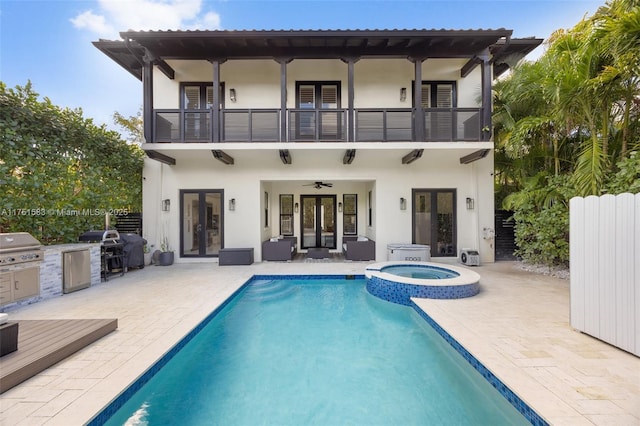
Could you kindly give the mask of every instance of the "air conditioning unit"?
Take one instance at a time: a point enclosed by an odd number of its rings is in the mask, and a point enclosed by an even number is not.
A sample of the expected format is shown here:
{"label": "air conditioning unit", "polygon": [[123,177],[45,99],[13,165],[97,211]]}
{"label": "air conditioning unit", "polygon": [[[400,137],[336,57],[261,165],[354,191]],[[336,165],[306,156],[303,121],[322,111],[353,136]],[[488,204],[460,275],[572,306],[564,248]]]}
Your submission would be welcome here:
{"label": "air conditioning unit", "polygon": [[480,266],[480,260],[479,251],[472,249],[461,249],[459,259],[462,264],[469,266]]}

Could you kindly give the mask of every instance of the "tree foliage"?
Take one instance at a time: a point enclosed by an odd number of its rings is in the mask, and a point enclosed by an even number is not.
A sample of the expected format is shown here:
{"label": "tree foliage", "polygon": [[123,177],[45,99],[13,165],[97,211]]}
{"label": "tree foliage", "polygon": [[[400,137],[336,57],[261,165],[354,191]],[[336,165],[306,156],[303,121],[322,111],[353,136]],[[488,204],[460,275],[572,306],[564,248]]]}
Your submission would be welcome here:
{"label": "tree foliage", "polygon": [[142,113],[142,108],[141,106],[136,115],[127,117],[124,116],[118,112],[114,112],[113,117],[114,123],[123,129],[126,135],[127,142],[141,145],[144,141],[144,131]]}
{"label": "tree foliage", "polygon": [[44,243],[76,242],[79,235],[90,229],[104,228],[105,213],[121,213],[141,210],[142,151],[138,147],[122,141],[119,134],[93,124],[92,120],[83,118],[81,110],[62,109],[56,106],[47,98],[39,100],[30,83],[11,89],[0,81],[0,184],[2,188],[0,203],[0,232],[29,232]]}
{"label": "tree foliage", "polygon": [[516,232],[521,254],[525,260],[551,264],[567,262],[564,245],[547,239],[563,238],[568,242],[568,200],[574,196],[600,195],[604,193],[638,192],[639,151],[640,147],[640,0],[610,0],[591,17],[583,20],[570,30],[557,30],[547,42],[545,54],[534,63],[520,63],[510,76],[495,85],[494,115],[496,150],[496,177],[497,201],[516,212]]}

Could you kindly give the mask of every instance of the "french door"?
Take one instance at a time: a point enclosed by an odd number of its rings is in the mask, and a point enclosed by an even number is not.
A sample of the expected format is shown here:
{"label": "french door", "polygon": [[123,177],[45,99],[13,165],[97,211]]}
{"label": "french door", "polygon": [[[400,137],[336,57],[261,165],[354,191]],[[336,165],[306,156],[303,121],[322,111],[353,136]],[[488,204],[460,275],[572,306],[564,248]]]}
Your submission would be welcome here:
{"label": "french door", "polygon": [[213,257],[218,255],[220,249],[224,247],[223,228],[224,218],[223,199],[224,194],[223,190],[180,190],[181,237],[180,252],[182,257]]}
{"label": "french door", "polygon": [[298,117],[296,131],[296,139],[338,140],[342,138],[342,123],[340,107],[340,82],[297,82],[296,89],[296,104]]}
{"label": "french door", "polygon": [[301,217],[301,228],[303,232],[302,245],[302,249],[320,247],[334,249],[336,248],[336,195],[301,195],[302,212]]}
{"label": "french door", "polygon": [[[181,89],[182,95],[180,101],[181,108],[184,112],[184,138],[188,141],[211,141],[212,135],[212,126],[210,112],[213,105],[213,85],[210,83],[181,83]],[[224,95],[224,83],[220,83],[219,91],[220,97],[220,108],[223,109]]]}
{"label": "french door", "polygon": [[457,256],[456,242],[456,191],[452,189],[414,189],[412,206],[413,212],[413,243],[429,245],[431,249],[431,257]]}
{"label": "french door", "polygon": [[436,81],[430,82],[423,82],[421,87],[422,93],[422,107],[425,111],[425,136],[427,141],[448,141],[453,140],[453,118],[452,109],[457,106],[456,99],[456,87],[455,82]]}

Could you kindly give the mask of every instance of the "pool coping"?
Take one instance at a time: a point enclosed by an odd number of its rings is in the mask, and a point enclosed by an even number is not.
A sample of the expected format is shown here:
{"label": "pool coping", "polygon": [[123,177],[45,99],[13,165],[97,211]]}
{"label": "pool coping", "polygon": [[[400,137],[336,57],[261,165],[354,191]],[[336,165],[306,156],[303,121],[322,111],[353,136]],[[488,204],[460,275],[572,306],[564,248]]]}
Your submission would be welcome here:
{"label": "pool coping", "polygon": [[412,300],[410,306],[458,353],[493,387],[521,414],[534,426],[548,426],[549,423],[503,382],[480,361],[433,319],[420,307]]}
{"label": "pool coping", "polygon": [[[406,284],[414,285],[447,286],[466,285],[480,282],[481,278],[479,274],[472,270],[455,265],[431,262],[413,261],[387,261],[385,262],[380,262],[370,265],[365,268],[365,275],[368,279],[373,276],[389,281]],[[426,266],[453,271],[459,274],[457,277],[442,279],[419,279],[401,276],[385,272],[381,272],[383,268],[396,265],[405,265]]]}
{"label": "pool coping", "polygon": [[[222,310],[238,296],[252,281],[281,279],[285,280],[306,279],[345,279],[349,280],[362,279],[368,279],[366,274],[261,274],[253,275],[181,339],[166,352],[155,362],[87,422],[86,426],[95,426],[104,424],[139,390],[190,341]],[[548,422],[506,385],[454,338],[448,333],[412,300],[409,305],[458,353],[477,371],[521,414],[534,426],[549,426]],[[403,262],[381,262],[391,264],[397,264]]]}

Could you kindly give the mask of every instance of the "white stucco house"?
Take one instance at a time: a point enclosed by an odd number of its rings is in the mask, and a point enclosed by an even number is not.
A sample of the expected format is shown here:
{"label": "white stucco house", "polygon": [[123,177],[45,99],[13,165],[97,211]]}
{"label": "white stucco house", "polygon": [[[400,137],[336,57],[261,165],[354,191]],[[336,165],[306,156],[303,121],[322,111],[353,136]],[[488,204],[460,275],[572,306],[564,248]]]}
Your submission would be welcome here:
{"label": "white stucco house", "polygon": [[457,256],[461,248],[478,249],[483,263],[495,260],[492,233],[494,225],[493,144],[491,129],[491,95],[493,79],[508,69],[506,64],[529,53],[543,41],[535,38],[515,39],[509,29],[488,30],[127,31],[120,34],[123,40],[94,42],[95,46],[141,81],[146,155],[143,186],[143,235],[158,248],[165,237],[181,263],[198,257],[216,260],[221,248],[252,247],[257,261],[262,259],[262,243],[277,235],[294,236],[300,253],[320,246],[339,253],[348,237],[365,236],[375,241],[375,260],[386,261],[388,243],[413,243],[430,245],[432,258]]}

